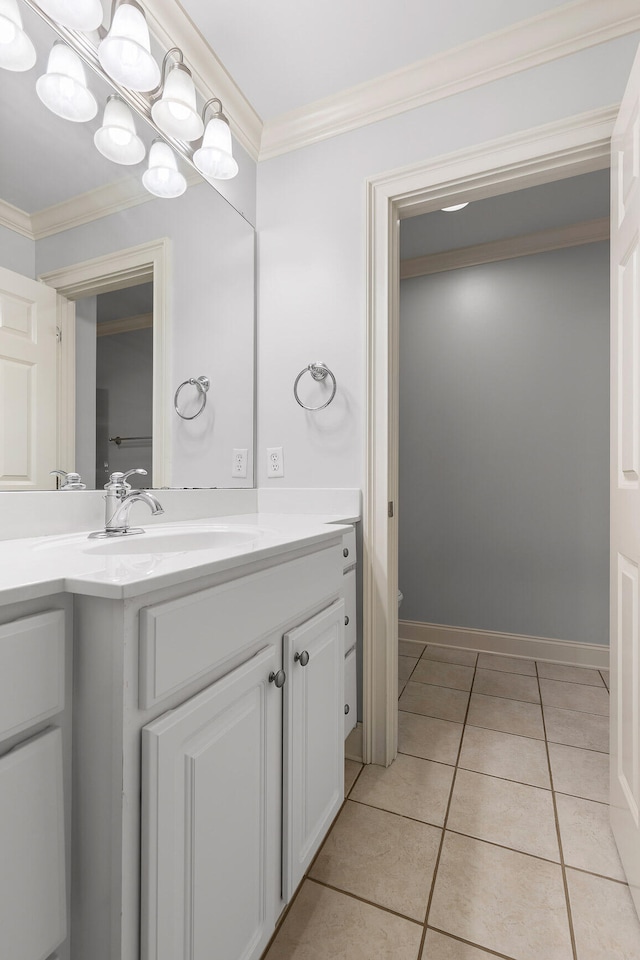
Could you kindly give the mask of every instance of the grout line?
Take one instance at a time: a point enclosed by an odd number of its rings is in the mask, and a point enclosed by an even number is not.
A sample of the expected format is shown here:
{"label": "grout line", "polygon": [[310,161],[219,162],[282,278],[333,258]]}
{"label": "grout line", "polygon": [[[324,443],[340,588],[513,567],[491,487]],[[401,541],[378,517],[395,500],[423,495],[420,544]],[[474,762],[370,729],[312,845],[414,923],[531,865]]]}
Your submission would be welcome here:
{"label": "grout line", "polygon": [[[609,757],[609,750],[599,750],[595,748],[592,748],[565,743],[561,741],[556,740],[547,738],[547,742],[550,744],[569,747],[573,749],[577,749],[599,754],[603,754]],[[561,790],[556,792],[562,792]]]}
{"label": "grout line", "polygon": [[391,810],[385,807],[381,807],[375,804],[360,800],[349,798],[350,802],[378,810],[411,822],[420,824],[441,830],[443,829],[443,824],[431,821],[427,821]]}
{"label": "grout line", "polygon": [[445,930],[432,926],[428,926],[428,928],[460,943],[468,945],[486,953],[490,956],[500,958],[500,960],[513,960],[513,958],[505,954],[492,950],[492,949],[462,938]]}
{"label": "grout line", "polygon": [[416,716],[423,716],[428,717],[432,719],[438,719],[448,721],[446,722],[460,723],[463,721],[459,720],[455,720],[451,718],[445,717],[432,713],[424,713],[420,711],[407,709],[406,704],[402,704],[402,712],[410,714]]}
{"label": "grout line", "polygon": [[[420,957],[424,949],[424,944],[426,936],[429,914],[431,909],[444,842],[446,834],[446,829],[454,793],[459,761],[461,755],[465,728],[471,702],[471,697],[468,698],[467,708],[462,726],[462,732],[456,756],[455,766],[442,828],[442,832],[434,866],[433,875],[426,907],[423,932],[418,955]],[[475,681],[476,672],[478,668],[476,659],[476,664],[473,669],[472,686]]]}
{"label": "grout line", "polygon": [[[564,889],[568,923],[571,944],[574,960],[578,960],[573,920],[570,901],[566,868],[563,851],[562,840],[556,800],[556,795],[554,784],[549,750],[549,746],[546,735],[546,726],[543,713],[543,726],[545,738],[544,742],[548,765],[551,788],[551,792],[555,822],[563,885]],[[539,685],[540,679],[536,662],[536,672]]]}
{"label": "grout line", "polygon": [[476,722],[477,723],[469,723],[466,725],[481,729],[492,730],[493,732],[502,733],[511,736],[517,736],[525,739],[534,740],[538,742],[544,742],[544,737],[528,736],[521,734],[515,734],[508,731],[498,729],[494,727],[488,727]]}
{"label": "grout line", "polygon": [[454,687],[444,684],[439,684],[428,680],[424,681],[409,679],[405,682],[410,682],[418,684],[422,686],[428,686],[435,687],[442,690],[450,690],[459,693],[467,694],[469,697],[471,693],[471,688],[467,689],[463,689],[458,687]]}
{"label": "grout line", "polygon": [[421,922],[416,919],[384,905],[367,899],[350,891],[335,886],[319,879],[310,877],[305,878],[310,882],[323,887],[380,910],[402,919],[413,923],[417,926],[422,926]]}

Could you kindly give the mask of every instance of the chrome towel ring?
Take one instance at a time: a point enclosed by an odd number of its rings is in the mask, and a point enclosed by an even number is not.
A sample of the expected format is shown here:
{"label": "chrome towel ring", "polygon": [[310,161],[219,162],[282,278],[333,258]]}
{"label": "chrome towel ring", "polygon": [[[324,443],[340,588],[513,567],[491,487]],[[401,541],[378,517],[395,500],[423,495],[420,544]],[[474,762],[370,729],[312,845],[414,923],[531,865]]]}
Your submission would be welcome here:
{"label": "chrome towel ring", "polygon": [[[310,364],[299,373],[295,380],[293,390],[295,398],[298,404],[306,410],[313,411],[324,409],[331,403],[335,396],[337,388],[337,383],[334,373],[322,362],[316,362]],[[333,383],[331,394],[325,403],[315,407],[310,407],[306,405],[300,400],[297,390],[298,384],[301,378],[308,371],[316,382],[323,382],[328,375]]]}
{"label": "chrome towel ring", "polygon": [[[199,416],[203,411],[206,405],[207,397],[207,392],[210,387],[210,380],[205,376],[201,376],[196,378],[190,378],[179,385],[174,396],[174,407],[178,416],[185,420],[193,420]],[[201,405],[195,414],[188,416],[180,412],[178,405],[178,398],[181,391],[186,385],[192,385],[196,387],[201,398]]]}

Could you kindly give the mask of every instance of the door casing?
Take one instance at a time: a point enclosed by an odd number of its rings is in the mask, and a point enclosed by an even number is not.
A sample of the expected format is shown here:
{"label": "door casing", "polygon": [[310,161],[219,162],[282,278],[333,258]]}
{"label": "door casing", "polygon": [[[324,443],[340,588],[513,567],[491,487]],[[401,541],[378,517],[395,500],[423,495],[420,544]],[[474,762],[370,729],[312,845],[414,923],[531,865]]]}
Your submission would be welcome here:
{"label": "door casing", "polygon": [[363,761],[388,766],[397,754],[397,712],[398,456],[399,220],[427,213],[454,203],[477,200],[609,167],[611,136],[619,105],[615,105],[506,137],[366,180],[367,302],[367,396],[366,465],[363,528]]}

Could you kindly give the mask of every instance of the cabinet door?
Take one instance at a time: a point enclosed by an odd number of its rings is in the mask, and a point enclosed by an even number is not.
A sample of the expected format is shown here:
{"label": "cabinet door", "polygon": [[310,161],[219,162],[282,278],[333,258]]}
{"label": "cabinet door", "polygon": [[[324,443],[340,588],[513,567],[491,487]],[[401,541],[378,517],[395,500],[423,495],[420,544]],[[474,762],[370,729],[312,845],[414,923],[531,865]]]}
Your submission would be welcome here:
{"label": "cabinet door", "polygon": [[284,722],[283,896],[286,902],[291,897],[343,802],[344,784],[344,601],[340,600],[284,636],[284,660],[287,682],[285,686]]}
{"label": "cabinet door", "polygon": [[246,663],[176,709],[143,728],[143,855],[142,859],[143,901],[142,934],[144,960],[251,960],[261,955],[272,933],[280,901],[281,724],[282,693],[268,677],[280,668],[280,652],[269,645]]}

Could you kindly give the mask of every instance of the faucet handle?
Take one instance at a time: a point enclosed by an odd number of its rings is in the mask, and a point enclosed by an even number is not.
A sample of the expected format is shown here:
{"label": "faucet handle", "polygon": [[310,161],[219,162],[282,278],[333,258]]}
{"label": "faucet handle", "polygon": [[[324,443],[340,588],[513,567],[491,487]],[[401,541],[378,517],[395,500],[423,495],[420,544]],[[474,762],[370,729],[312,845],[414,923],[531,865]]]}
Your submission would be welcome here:
{"label": "faucet handle", "polygon": [[140,468],[135,468],[123,473],[118,471],[111,474],[108,482],[104,485],[104,489],[113,493],[124,493],[131,489],[126,479],[133,474],[147,475],[147,470]]}
{"label": "faucet handle", "polygon": [[147,471],[142,468],[135,468],[128,471],[122,475],[123,482],[126,482],[126,478],[134,474],[142,475],[147,476]]}
{"label": "faucet handle", "polygon": [[80,474],[75,472],[64,472],[66,471],[56,469],[49,471],[50,475],[57,475],[62,476],[63,480],[59,487],[60,490],[85,490],[87,485],[82,482]]}

